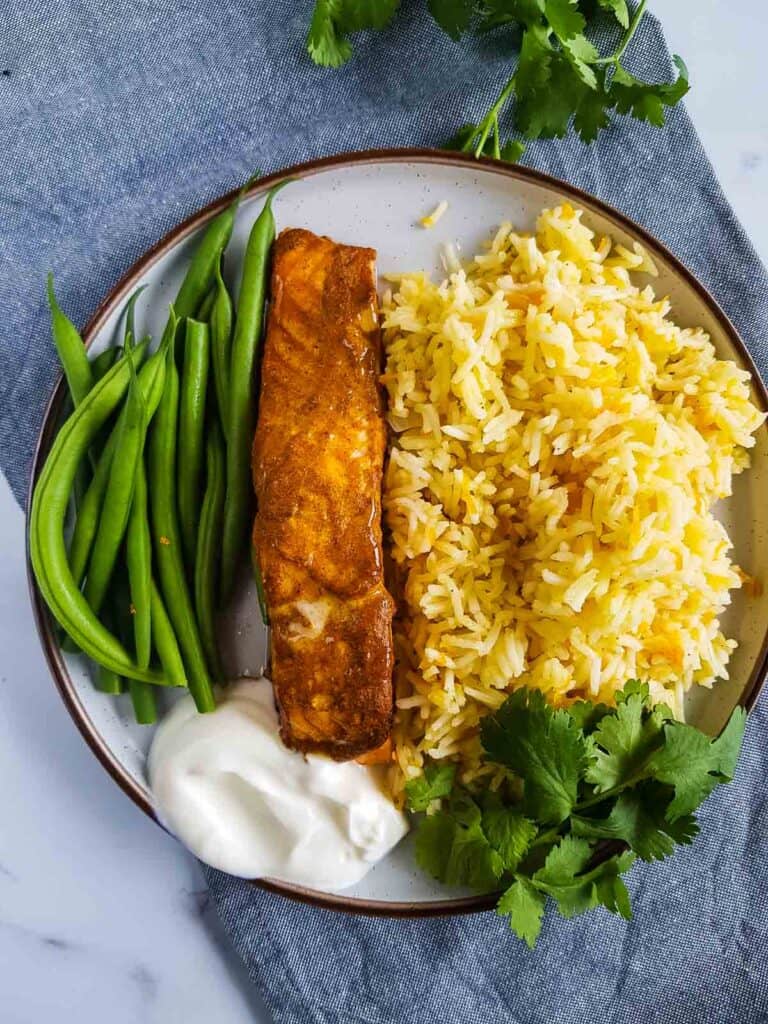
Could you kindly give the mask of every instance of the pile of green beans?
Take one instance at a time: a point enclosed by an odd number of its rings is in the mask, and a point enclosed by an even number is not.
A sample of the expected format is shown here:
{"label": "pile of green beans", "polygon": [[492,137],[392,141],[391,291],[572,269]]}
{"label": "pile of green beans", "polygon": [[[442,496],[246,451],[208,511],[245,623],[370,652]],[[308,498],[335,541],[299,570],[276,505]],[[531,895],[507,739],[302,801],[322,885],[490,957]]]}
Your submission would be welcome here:
{"label": "pile of green beans", "polygon": [[[256,378],[264,315],[270,250],[276,234],[271,199],[284,182],[270,191],[249,235],[236,313],[222,274],[223,256],[232,233],[240,197],[210,222],[196,249],[172,307],[159,347],[152,353],[150,338],[136,344],[135,307],[145,285],[128,298],[123,341],[90,359],[77,329],[59,307],[50,274],[48,292],[53,338],[68,387],[71,412],[58,432],[34,489],[30,511],[30,555],[39,590],[65,634],[67,649],[82,651],[97,664],[96,687],[107,694],[129,693],[137,722],[148,725],[157,719],[156,686],[188,687],[201,713],[215,709],[214,684],[225,681],[216,628],[217,609],[231,596],[239,566],[245,562],[253,500],[250,478],[250,449],[256,420]],[[267,621],[258,566],[254,565],[263,619]]]}

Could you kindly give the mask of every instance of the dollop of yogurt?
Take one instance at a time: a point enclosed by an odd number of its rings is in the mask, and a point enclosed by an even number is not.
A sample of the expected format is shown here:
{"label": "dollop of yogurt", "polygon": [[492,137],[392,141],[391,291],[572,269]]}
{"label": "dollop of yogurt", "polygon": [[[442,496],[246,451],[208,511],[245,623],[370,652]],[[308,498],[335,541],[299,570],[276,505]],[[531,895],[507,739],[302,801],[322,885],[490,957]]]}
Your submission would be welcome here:
{"label": "dollop of yogurt", "polygon": [[394,806],[382,787],[381,768],[366,767],[353,762],[337,763],[319,756],[299,754],[286,748],[280,738],[270,680],[241,680],[226,691],[214,713],[198,714],[190,696],[183,697],[158,725],[147,762],[156,811],[164,824],[202,861],[227,873],[248,878],[268,877],[323,890],[339,890],[356,884],[408,831],[407,817]]}

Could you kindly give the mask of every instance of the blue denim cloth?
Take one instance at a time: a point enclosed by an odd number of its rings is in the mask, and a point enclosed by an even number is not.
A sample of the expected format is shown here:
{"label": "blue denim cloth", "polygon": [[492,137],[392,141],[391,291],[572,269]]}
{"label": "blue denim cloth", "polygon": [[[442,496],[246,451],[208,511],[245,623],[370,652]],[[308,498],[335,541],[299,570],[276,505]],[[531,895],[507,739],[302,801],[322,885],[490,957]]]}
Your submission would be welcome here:
{"label": "blue denim cloth", "polygon": [[[456,46],[438,32],[416,0],[407,1],[394,27],[358,45],[355,61],[335,73],[312,67],[302,47],[311,0],[7,0],[0,12],[0,452],[3,470],[21,503],[45,401],[57,373],[44,300],[44,273],[54,270],[62,304],[82,324],[106,291],[144,250],[189,213],[261,168],[265,171],[323,154],[379,146],[433,144],[488,105],[508,68],[503,35]],[[737,780],[717,792],[701,810],[703,833],[693,846],[658,866],[638,865],[628,877],[636,915],[630,924],[601,911],[567,922],[548,916],[537,951],[528,952],[493,914],[432,920],[394,921],[349,917],[297,905],[211,870],[207,877],[226,926],[278,1023],[300,1024],[480,1024],[609,1024],[738,1024],[768,1020],[768,879],[767,716],[765,699],[751,718]],[[660,237],[712,290],[747,341],[764,375],[768,369],[768,277],[728,205],[683,108],[675,110],[665,132],[624,121],[587,148],[574,139],[533,145],[525,160],[612,202]],[[631,66],[663,76],[671,69],[659,24],[647,18],[632,48]]]}

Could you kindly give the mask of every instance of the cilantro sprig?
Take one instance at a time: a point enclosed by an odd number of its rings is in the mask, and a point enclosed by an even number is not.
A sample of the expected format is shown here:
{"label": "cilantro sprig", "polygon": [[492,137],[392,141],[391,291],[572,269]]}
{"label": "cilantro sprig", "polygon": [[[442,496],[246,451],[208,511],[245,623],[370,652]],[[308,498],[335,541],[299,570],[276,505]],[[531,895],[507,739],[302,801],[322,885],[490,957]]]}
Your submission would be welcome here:
{"label": "cilantro sprig", "polygon": [[400,5],[400,0],[316,0],[307,37],[307,49],[314,62],[319,65],[329,67],[339,67],[352,56],[352,48],[347,38],[349,34],[366,30],[379,30],[384,28],[392,18]]}
{"label": "cilantro sprig", "polygon": [[717,739],[674,719],[668,706],[652,704],[647,684],[631,680],[617,697],[615,708],[580,701],[568,709],[553,709],[538,691],[522,689],[513,693],[496,713],[482,720],[481,736],[485,759],[509,769],[510,785],[497,792],[471,793],[456,782],[455,765],[428,762],[423,775],[406,784],[409,810],[428,813],[417,821],[415,839],[416,859],[422,869],[444,883],[487,891],[502,890],[496,912],[507,919],[513,931],[531,947],[536,944],[548,898],[567,919],[600,905],[627,919],[631,917],[630,899],[622,876],[638,858],[647,862],[668,857],[677,846],[691,843],[699,831],[693,811],[714,788],[733,779],[746,721],[746,711],[737,707]]}
{"label": "cilantro sprig", "polygon": [[[629,73],[621,63],[645,13],[648,0],[640,0],[632,14],[626,0],[427,0],[428,9],[441,29],[457,42],[468,32],[508,31],[511,53],[517,52],[517,66],[503,85],[494,103],[478,121],[463,126],[445,145],[449,148],[515,162],[522,156],[526,140],[563,137],[571,125],[585,143],[593,142],[617,112],[660,127],[665,123],[666,110],[676,105],[689,89],[689,75],[681,57],[674,57],[677,75],[673,82],[647,82]],[[353,55],[348,36],[362,30],[382,30],[396,15],[401,0],[316,0],[307,40],[308,52],[317,64],[337,68]],[[589,37],[600,17],[611,18],[624,32],[615,50],[602,55]],[[508,122],[517,134],[503,140],[502,125],[509,110]]]}

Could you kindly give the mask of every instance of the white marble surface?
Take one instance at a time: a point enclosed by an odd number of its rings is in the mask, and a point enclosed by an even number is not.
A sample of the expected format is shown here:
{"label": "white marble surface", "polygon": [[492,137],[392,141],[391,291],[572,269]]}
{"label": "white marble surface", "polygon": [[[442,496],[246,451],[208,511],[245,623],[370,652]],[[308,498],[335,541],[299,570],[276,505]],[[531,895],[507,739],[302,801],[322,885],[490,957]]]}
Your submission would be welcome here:
{"label": "white marble surface", "polygon": [[[4,482],[0,481],[0,789],[3,795],[3,824],[0,830],[0,1018],[4,1024],[37,1024],[49,1020],[90,1024],[108,1019],[111,1024],[242,1024],[269,1019],[209,906],[199,868],[185,852],[143,816],[113,784],[80,739],[54,689],[36,639],[26,588],[22,515]],[[687,59],[695,86],[687,104],[726,191],[764,259],[768,262],[768,203],[764,198],[768,160],[768,129],[763,42],[768,26],[768,12],[760,0],[741,0],[728,6],[714,0],[657,0],[652,6],[665,22],[670,45]]]}
{"label": "white marble surface", "polygon": [[768,178],[768,92],[765,56],[760,43],[768,29],[768,8],[759,0],[736,0],[728,4],[720,0],[651,0],[650,7],[662,20],[670,49],[684,56],[691,75],[691,90],[685,102],[726,194],[764,262],[768,264],[768,202],[765,195]]}
{"label": "white marble surface", "polygon": [[0,481],[0,773],[4,824],[0,828],[0,1020],[5,1024],[41,1024],[46,1021],[123,1024],[209,1024],[242,1024],[269,1019],[208,902],[204,881],[196,862],[177,843],[148,820],[113,783],[80,738],[54,688],[36,637],[25,577],[23,517],[4,481]]}

